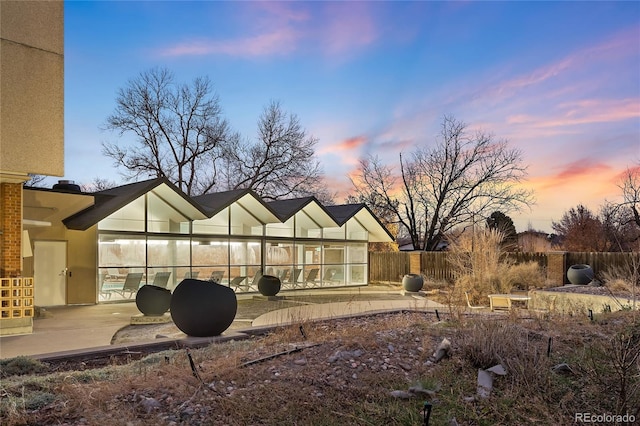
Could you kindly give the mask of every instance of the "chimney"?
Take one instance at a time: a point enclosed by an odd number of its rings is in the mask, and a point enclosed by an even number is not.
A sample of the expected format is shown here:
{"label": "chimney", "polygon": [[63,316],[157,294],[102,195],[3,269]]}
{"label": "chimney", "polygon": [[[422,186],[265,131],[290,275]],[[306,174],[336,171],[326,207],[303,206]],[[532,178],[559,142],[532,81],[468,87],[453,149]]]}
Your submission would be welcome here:
{"label": "chimney", "polygon": [[53,185],[53,189],[60,190],[68,192],[78,192],[78,193],[82,192],[80,186],[74,183],[74,181],[70,180],[59,180],[58,183]]}

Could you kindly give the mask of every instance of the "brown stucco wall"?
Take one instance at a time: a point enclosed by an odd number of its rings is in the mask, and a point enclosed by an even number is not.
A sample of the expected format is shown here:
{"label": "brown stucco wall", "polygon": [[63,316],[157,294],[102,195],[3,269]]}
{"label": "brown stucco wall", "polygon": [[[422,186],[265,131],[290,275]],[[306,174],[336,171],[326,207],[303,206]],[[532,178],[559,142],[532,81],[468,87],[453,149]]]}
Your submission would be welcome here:
{"label": "brown stucco wall", "polygon": [[63,139],[64,111],[64,58],[63,21],[64,9],[62,1],[15,1],[1,0],[0,8],[0,174],[23,174],[30,173],[57,176],[64,176],[64,143]]}

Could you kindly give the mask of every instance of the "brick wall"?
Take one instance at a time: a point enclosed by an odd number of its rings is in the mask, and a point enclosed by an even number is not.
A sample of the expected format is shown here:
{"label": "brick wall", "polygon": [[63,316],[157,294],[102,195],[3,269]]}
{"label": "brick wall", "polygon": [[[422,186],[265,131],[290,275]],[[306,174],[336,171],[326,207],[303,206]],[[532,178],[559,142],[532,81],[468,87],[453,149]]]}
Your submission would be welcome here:
{"label": "brick wall", "polygon": [[2,232],[0,235],[0,277],[8,277],[21,275],[21,249],[22,227],[22,183],[0,183],[0,229]]}

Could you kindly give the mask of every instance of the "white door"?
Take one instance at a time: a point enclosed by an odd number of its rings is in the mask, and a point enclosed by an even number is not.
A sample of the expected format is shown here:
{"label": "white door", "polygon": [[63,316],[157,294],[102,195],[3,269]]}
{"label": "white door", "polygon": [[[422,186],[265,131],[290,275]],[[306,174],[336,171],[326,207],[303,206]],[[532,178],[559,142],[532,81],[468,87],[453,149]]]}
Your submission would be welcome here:
{"label": "white door", "polygon": [[67,241],[34,241],[34,302],[36,306],[54,306],[66,304],[67,266]]}

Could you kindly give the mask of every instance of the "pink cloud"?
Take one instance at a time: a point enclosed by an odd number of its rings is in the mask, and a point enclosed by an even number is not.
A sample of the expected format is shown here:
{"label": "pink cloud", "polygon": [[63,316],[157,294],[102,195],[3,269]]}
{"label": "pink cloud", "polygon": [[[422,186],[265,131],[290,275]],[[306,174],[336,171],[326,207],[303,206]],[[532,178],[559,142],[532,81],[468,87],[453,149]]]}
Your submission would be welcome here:
{"label": "pink cloud", "polygon": [[322,155],[330,153],[333,153],[356,150],[367,142],[367,138],[364,136],[357,136],[355,137],[351,137],[337,143],[331,144],[319,150],[318,154]]}
{"label": "pink cloud", "polygon": [[246,26],[252,29],[244,32],[252,35],[228,39],[204,38],[187,41],[159,49],[160,56],[202,56],[220,54],[242,57],[254,57],[290,54],[299,50],[307,43],[316,46],[330,56],[341,55],[370,44],[378,39],[377,27],[369,10],[369,4],[364,2],[326,3],[315,3],[324,10],[319,10],[304,3],[272,2],[249,2],[243,15]]}
{"label": "pink cloud", "polygon": [[560,104],[548,112],[551,117],[536,116],[528,114],[519,114],[508,116],[506,120],[507,124],[514,125],[528,125],[535,128],[562,127],[605,122],[616,122],[631,119],[640,118],[640,98],[627,98],[625,99],[607,99],[603,100],[587,99],[573,101]]}
{"label": "pink cloud", "polygon": [[562,187],[567,186],[585,188],[594,190],[596,182],[610,181],[606,177],[615,173],[610,165],[588,158],[583,158],[563,165],[557,173],[540,175],[529,178],[527,182],[536,188],[537,192],[544,193],[552,192]]}
{"label": "pink cloud", "polygon": [[299,37],[295,30],[288,28],[282,28],[270,32],[244,38],[220,41],[212,40],[199,40],[176,45],[165,49],[159,53],[163,56],[202,56],[218,54],[223,54],[233,56],[254,57],[278,54],[282,55],[290,53],[296,50],[299,41]]}
{"label": "pink cloud", "polygon": [[[604,63],[638,55],[638,43],[637,36],[639,29],[637,25],[623,30],[597,44],[580,49],[552,63],[540,67],[534,70],[500,82],[477,92],[473,99],[485,101],[509,98],[527,89],[536,88],[545,83],[556,82],[561,86],[558,90],[567,93],[567,88],[572,87],[574,94],[580,86],[575,83],[575,73],[581,70],[599,67]],[[547,95],[550,89],[541,92],[541,96]]]}
{"label": "pink cloud", "polygon": [[319,38],[323,40],[325,51],[331,55],[340,54],[358,47],[370,45],[378,38],[377,28],[371,15],[370,10],[370,4],[365,2],[332,2],[327,4],[325,12],[327,20],[327,25],[322,28]]}

